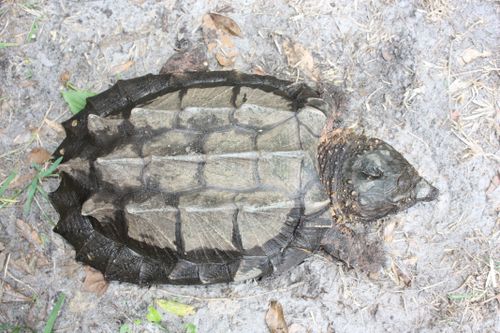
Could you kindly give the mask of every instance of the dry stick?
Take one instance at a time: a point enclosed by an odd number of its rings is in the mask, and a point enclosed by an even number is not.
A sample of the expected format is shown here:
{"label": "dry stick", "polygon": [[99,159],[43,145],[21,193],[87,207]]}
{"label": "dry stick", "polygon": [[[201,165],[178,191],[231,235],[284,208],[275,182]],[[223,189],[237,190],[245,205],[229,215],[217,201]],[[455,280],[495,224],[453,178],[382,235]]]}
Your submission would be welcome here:
{"label": "dry stick", "polygon": [[7,275],[15,281],[25,286],[32,291],[34,295],[38,295],[38,294],[35,289],[28,284],[17,278],[10,273]]}
{"label": "dry stick", "polygon": [[3,290],[4,282],[6,278],[8,267],[10,259],[10,254],[9,252],[5,261],[4,267],[4,271],[3,278],[0,284],[0,303],[1,303],[3,295]]}

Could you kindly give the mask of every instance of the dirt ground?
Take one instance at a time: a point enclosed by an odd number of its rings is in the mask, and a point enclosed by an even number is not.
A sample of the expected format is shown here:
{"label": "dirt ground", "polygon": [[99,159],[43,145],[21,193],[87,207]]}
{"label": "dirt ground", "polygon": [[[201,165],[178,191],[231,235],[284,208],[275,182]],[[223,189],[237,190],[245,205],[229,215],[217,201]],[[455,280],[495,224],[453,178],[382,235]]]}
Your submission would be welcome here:
{"label": "dirt ground", "polygon": [[[162,324],[171,332],[185,332],[187,323],[195,324],[198,332],[267,332],[265,314],[271,299],[281,302],[290,332],[500,332],[499,128],[500,124],[499,84],[500,6],[494,1],[417,0],[413,1],[264,1],[150,1],[144,0],[80,1],[5,0],[0,2],[0,43],[0,60],[0,180],[15,171],[16,177],[0,200],[0,323],[42,329],[59,293],[67,295],[55,326],[55,332],[128,332],[159,332],[163,329],[145,319],[148,308],[158,299],[176,300],[195,307],[195,313],[182,318],[164,313]],[[346,95],[341,114],[346,124],[393,144],[440,192],[439,200],[419,205],[371,226],[385,241],[388,261],[384,273],[370,277],[317,254],[286,274],[244,283],[196,287],[158,286],[143,288],[127,284],[111,283],[102,296],[84,288],[85,268],[74,260],[74,250],[52,229],[59,216],[41,194],[37,195],[29,213],[23,213],[26,191],[13,200],[8,198],[29,184],[37,171],[30,167],[29,154],[36,147],[52,152],[65,137],[57,123],[72,116],[61,95],[64,80],[81,89],[100,92],[118,80],[158,72],[164,62],[180,47],[210,43],[203,39],[203,16],[211,10],[231,17],[239,26],[243,35],[219,42],[223,53],[209,53],[209,69],[228,69],[271,74],[285,79],[333,84]],[[42,182],[46,192],[57,188],[57,177]]]}

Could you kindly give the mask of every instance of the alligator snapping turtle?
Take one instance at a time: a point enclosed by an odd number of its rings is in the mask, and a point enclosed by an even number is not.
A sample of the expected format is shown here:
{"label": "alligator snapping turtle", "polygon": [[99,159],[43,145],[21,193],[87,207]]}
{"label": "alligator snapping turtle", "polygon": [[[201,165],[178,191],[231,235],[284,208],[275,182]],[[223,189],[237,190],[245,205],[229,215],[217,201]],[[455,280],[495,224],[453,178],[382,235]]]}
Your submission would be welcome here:
{"label": "alligator snapping turtle", "polygon": [[[354,245],[348,223],[371,221],[411,206],[417,202],[435,199],[437,193],[398,152],[385,142],[336,127],[331,106],[323,101],[317,92],[303,84],[294,84],[268,76],[260,76],[225,71],[151,75],[118,82],[108,90],[88,99],[84,110],[63,123],[67,136],[54,155],[65,157],[61,168],[61,185],[49,196],[61,218],[54,230],[74,246],[77,259],[103,272],[106,279],[138,283],[204,284],[245,280],[283,271],[299,263],[312,252],[322,250],[337,257]],[[359,258],[346,258],[355,265]],[[360,254],[370,256],[370,249]]]}

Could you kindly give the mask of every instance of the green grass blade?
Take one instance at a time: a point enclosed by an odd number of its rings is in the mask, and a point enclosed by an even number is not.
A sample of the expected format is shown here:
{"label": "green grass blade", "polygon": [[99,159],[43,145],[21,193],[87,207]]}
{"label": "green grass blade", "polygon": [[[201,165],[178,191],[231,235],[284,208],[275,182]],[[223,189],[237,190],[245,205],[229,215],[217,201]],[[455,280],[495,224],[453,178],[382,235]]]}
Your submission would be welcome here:
{"label": "green grass blade", "polygon": [[29,32],[27,36],[26,42],[28,42],[28,43],[36,39],[39,28],[38,21],[38,19],[35,19],[32,24]]}
{"label": "green grass blade", "polygon": [[56,302],[50,314],[46,324],[44,328],[43,333],[51,333],[53,332],[53,328],[56,320],[62,307],[63,303],[65,299],[65,295],[62,293],[60,293]]}
{"label": "green grass blade", "polygon": [[4,42],[0,42],[0,49],[6,48],[9,47],[17,46],[17,44],[15,43]]}
{"label": "green grass blade", "polygon": [[40,165],[36,163],[32,163],[32,165],[31,166],[39,172],[43,172],[43,167]]}
{"label": "green grass blade", "polygon": [[29,213],[31,208],[32,202],[36,193],[37,188],[39,179],[37,178],[39,177],[35,177],[32,181],[28,188],[27,194],[27,198],[23,209],[23,213],[26,215]]}
{"label": "green grass blade", "polygon": [[46,170],[41,172],[40,174],[40,178],[43,178],[51,175],[56,169],[59,166],[63,159],[63,157],[62,156],[52,163],[50,167]]}
{"label": "green grass blade", "polygon": [[15,173],[17,172],[11,172],[7,178],[1,183],[0,190],[0,196],[2,196],[5,192],[12,181],[13,181],[17,174]]}

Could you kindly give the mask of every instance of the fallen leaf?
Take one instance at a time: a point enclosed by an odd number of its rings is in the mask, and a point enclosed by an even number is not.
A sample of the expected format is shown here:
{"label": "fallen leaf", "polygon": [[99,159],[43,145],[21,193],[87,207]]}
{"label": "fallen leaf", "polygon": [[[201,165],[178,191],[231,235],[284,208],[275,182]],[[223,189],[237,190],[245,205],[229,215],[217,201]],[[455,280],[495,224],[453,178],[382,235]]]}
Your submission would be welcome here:
{"label": "fallen leaf", "polygon": [[236,22],[232,19],[226,16],[219,14],[215,13],[211,13],[209,14],[215,25],[218,29],[223,30],[224,30],[235,36],[241,37],[242,33],[240,28]]}
{"label": "fallen leaf", "polygon": [[133,60],[130,60],[122,64],[114,66],[111,69],[111,74],[115,75],[126,71],[135,64]]}
{"label": "fallen leaf", "polygon": [[391,243],[393,240],[394,228],[395,230],[396,222],[394,221],[390,221],[389,223],[385,225],[383,233],[385,243]]}
{"label": "fallen leaf", "polygon": [[214,49],[217,47],[217,43],[215,42],[211,42],[207,44],[207,48],[210,53],[213,53]]}
{"label": "fallen leaf", "polygon": [[392,52],[387,48],[383,48],[381,51],[382,58],[386,61],[390,62],[391,61],[394,59],[394,56]]}
{"label": "fallen leaf", "polygon": [[189,49],[173,54],[165,63],[160,71],[160,74],[184,72],[189,71],[206,71],[208,68],[208,62],[206,52],[206,47],[200,46],[195,48]]}
{"label": "fallen leaf", "polygon": [[288,333],[288,329],[284,318],[283,309],[279,302],[272,300],[269,305],[269,308],[266,314],[265,320],[270,332],[273,333]]}
{"label": "fallen leaf", "polygon": [[46,118],[44,121],[49,127],[59,134],[64,134],[65,132],[64,128],[61,124],[57,122]]}
{"label": "fallen leaf", "polygon": [[217,29],[213,20],[209,14],[203,16],[202,21],[202,27],[203,37],[209,51],[210,53],[217,45],[218,33]]}
{"label": "fallen leaf", "polygon": [[460,111],[456,110],[455,110],[450,113],[450,117],[452,121],[456,122],[459,120],[461,113],[460,115]]}
{"label": "fallen leaf", "polygon": [[410,276],[401,270],[399,266],[393,261],[391,267],[391,269],[394,275],[397,279],[397,282],[399,285],[409,287],[411,284],[412,280]]}
{"label": "fallen leaf", "polygon": [[16,225],[22,236],[24,238],[33,245],[38,246],[42,245],[42,240],[39,235],[37,231],[28,224],[22,220],[21,219],[17,219],[16,221]]}
{"label": "fallen leaf", "polygon": [[216,53],[215,56],[219,64],[224,67],[230,67],[234,65],[235,60],[236,59],[227,57],[220,51]]}
{"label": "fallen leaf", "polygon": [[218,64],[224,67],[232,67],[239,53],[231,37],[238,31],[233,24],[223,18],[231,19],[219,14],[211,13],[204,15],[202,22],[202,28],[204,41],[207,47],[208,53],[216,59]]}
{"label": "fallen leaf", "polygon": [[253,74],[260,75],[267,75],[267,74],[263,68],[257,65],[253,70],[252,69]]}
{"label": "fallen leaf", "polygon": [[148,312],[146,316],[146,319],[150,322],[155,323],[159,323],[162,321],[162,317],[158,310],[152,306],[148,306]]}
{"label": "fallen leaf", "polygon": [[475,49],[470,48],[463,51],[459,58],[459,61],[463,64],[467,64],[479,58],[491,56],[493,54],[489,51],[486,51],[482,52]]}
{"label": "fallen leaf", "polygon": [[492,179],[488,187],[485,192],[486,192],[487,196],[488,195],[494,192],[500,184],[500,175],[498,174],[492,178]]}
{"label": "fallen leaf", "polygon": [[42,148],[35,148],[33,149],[32,149],[28,156],[29,163],[33,163],[42,164],[51,159],[51,155],[46,149]]}
{"label": "fallen leaf", "polygon": [[84,280],[82,289],[85,291],[94,293],[99,296],[103,295],[106,291],[108,287],[108,283],[101,272],[89,266],[85,266],[85,271],[86,275]]}
{"label": "fallen leaf", "polygon": [[222,34],[219,40],[224,49],[227,50],[233,49],[235,46],[235,45],[232,39],[229,35],[225,34]]}
{"label": "fallen leaf", "polygon": [[283,50],[287,58],[288,65],[291,67],[300,69],[308,76],[312,78],[316,77],[315,76],[314,71],[314,60],[311,53],[302,45],[298,43],[294,43],[289,40],[285,40],[283,43]]}
{"label": "fallen leaf", "polygon": [[176,315],[180,317],[191,315],[195,313],[195,308],[192,306],[174,301],[161,299],[158,299],[156,302],[159,307],[166,312]]}
{"label": "fallen leaf", "polygon": [[65,71],[61,73],[59,77],[59,80],[65,87],[66,85],[70,79],[70,73],[67,71]]}

